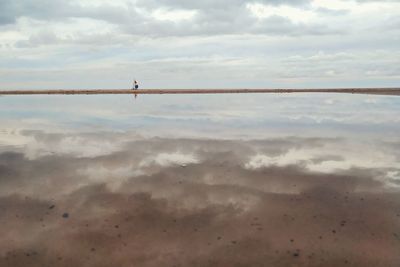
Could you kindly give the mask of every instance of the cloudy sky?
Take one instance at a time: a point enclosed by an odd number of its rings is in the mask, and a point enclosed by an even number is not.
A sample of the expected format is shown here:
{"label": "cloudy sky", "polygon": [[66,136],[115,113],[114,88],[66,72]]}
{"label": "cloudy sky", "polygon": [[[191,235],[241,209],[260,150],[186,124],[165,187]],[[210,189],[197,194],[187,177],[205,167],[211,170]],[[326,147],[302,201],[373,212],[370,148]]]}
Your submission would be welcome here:
{"label": "cloudy sky", "polygon": [[87,88],[129,88],[132,78],[138,78],[144,88],[225,87],[249,87],[396,86],[400,80],[400,1],[348,0],[266,0],[252,1],[242,0],[194,1],[172,0],[36,0],[0,0],[0,88],[66,88],[70,87]]}

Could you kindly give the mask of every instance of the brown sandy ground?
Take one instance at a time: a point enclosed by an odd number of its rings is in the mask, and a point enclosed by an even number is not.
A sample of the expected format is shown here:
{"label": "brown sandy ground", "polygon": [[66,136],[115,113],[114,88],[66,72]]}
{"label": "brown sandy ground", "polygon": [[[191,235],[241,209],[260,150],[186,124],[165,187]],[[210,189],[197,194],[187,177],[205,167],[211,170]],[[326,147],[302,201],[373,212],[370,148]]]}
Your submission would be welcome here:
{"label": "brown sandy ground", "polygon": [[[400,267],[400,195],[398,191],[389,190],[380,179],[385,170],[352,168],[344,171],[329,174],[309,171],[304,165],[273,166],[251,169],[245,167],[245,162],[256,148],[272,155],[279,155],[297,146],[322,146],[324,142],[337,142],[333,140],[305,139],[298,142],[280,140],[247,142],[239,141],[166,140],[156,139],[148,141],[136,141],[126,145],[124,149],[109,155],[83,158],[70,155],[54,155],[28,159],[23,153],[7,152],[0,154],[0,266],[22,267],[71,266],[155,266],[272,266],[351,266]],[[120,180],[120,186],[111,186],[120,176],[118,170],[123,166],[139,167],[139,162],[148,155],[167,151],[195,151],[199,162],[185,165],[148,163],[142,172]],[[105,181],[97,181],[96,177],[89,179],[86,170],[96,171],[100,168],[114,170]]]}

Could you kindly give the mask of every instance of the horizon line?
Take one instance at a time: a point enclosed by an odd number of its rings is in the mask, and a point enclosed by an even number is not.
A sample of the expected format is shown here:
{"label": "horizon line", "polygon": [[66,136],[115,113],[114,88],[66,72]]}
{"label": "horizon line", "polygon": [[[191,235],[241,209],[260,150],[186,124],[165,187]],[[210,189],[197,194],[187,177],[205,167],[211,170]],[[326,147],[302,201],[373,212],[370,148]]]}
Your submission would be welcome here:
{"label": "horizon line", "polygon": [[237,89],[179,89],[44,89],[26,89],[8,90],[0,89],[0,96],[3,95],[84,95],[107,94],[132,94],[136,95],[143,94],[240,94],[263,93],[277,94],[298,93],[338,93],[361,94],[386,95],[400,95],[400,88],[388,87],[377,87],[375,88],[303,88],[299,89],[293,88],[286,89],[280,88],[256,89],[245,88]]}

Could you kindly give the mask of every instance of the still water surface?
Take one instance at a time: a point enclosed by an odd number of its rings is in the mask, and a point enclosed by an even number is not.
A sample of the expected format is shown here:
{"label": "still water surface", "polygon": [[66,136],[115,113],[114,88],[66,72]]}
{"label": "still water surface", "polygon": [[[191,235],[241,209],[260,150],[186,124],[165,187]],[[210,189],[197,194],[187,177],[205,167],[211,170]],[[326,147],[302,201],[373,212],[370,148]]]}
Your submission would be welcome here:
{"label": "still water surface", "polygon": [[301,95],[268,95],[140,96],[136,99],[131,96],[34,96],[0,97],[0,255],[0,266],[400,266],[400,97],[332,94],[305,94]]}

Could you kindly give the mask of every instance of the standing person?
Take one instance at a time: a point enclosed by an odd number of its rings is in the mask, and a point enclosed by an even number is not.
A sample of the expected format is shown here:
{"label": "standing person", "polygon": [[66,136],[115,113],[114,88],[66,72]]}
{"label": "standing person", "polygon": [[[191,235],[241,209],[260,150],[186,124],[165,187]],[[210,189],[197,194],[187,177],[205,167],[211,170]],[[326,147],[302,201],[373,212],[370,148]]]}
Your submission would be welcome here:
{"label": "standing person", "polygon": [[134,80],[133,89],[137,90],[139,87],[137,80]]}

